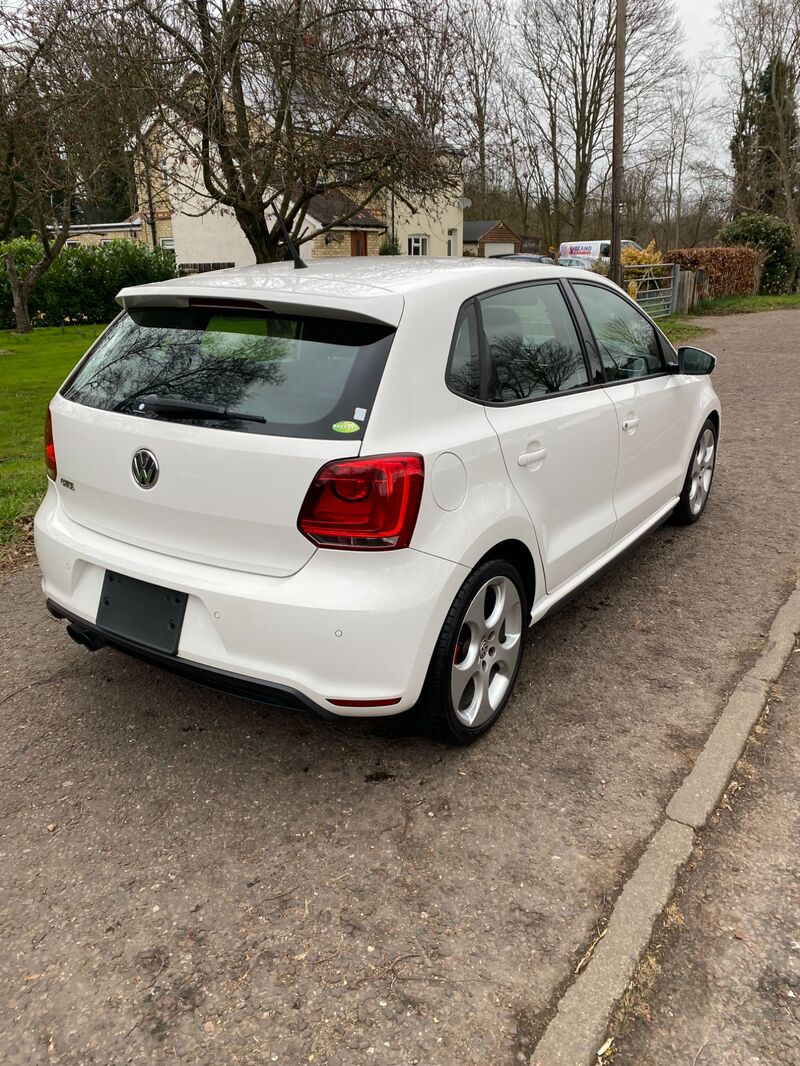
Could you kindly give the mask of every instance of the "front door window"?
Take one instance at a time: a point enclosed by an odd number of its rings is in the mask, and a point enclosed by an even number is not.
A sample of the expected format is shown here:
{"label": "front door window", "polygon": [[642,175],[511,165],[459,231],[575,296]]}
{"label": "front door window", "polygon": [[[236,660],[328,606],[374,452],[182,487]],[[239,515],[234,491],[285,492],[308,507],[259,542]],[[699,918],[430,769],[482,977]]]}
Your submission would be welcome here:
{"label": "front door window", "polygon": [[665,371],[655,330],[649,320],[632,304],[612,289],[598,285],[576,284],[574,289],[581,303],[595,338],[605,370],[606,380],[610,382],[645,377]]}

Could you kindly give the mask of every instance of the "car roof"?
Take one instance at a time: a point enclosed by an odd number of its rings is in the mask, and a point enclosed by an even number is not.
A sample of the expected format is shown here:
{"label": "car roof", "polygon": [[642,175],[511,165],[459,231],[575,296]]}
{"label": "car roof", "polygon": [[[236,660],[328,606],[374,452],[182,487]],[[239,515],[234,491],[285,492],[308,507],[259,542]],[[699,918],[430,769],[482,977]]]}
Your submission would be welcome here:
{"label": "car roof", "polygon": [[146,306],[184,306],[195,299],[254,302],[266,307],[291,305],[299,314],[303,309],[315,314],[324,309],[344,318],[360,318],[397,324],[407,296],[437,288],[442,290],[442,296],[456,294],[463,300],[484,290],[533,279],[556,278],[575,274],[568,268],[538,264],[534,273],[524,261],[507,259],[400,257],[359,257],[324,260],[308,259],[307,269],[296,269],[291,262],[263,264],[203,273],[122,289],[116,298],[126,308]]}

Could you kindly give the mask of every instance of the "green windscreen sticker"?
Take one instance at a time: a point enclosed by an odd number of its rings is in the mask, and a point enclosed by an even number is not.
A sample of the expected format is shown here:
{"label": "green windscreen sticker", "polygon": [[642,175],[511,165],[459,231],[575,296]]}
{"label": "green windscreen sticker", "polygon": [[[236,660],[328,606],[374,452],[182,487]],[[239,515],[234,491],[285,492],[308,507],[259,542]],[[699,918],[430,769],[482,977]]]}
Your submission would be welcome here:
{"label": "green windscreen sticker", "polygon": [[344,420],[335,422],[332,426],[333,432],[348,434],[358,432],[361,428],[358,423],[350,420]]}

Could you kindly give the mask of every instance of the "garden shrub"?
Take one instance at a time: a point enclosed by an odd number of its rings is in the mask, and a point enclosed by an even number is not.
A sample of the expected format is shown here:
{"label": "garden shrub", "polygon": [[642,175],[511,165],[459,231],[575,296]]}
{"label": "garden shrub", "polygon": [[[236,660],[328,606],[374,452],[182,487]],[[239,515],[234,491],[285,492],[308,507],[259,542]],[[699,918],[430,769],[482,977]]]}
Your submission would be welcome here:
{"label": "garden shrub", "polygon": [[[162,280],[175,276],[175,260],[172,252],[161,248],[151,251],[142,243],[126,240],[115,240],[106,245],[64,248],[31,292],[29,307],[32,321],[37,325],[60,325],[66,322],[109,322],[120,310],[115,299],[119,290],[127,286]],[[15,324],[10,287],[5,266],[6,251],[13,251],[20,275],[41,256],[41,246],[36,239],[17,238],[0,246],[0,328],[13,328]]]}
{"label": "garden shrub", "polygon": [[663,261],[663,256],[661,252],[656,249],[655,240],[652,240],[644,249],[638,249],[629,245],[622,248],[620,257],[623,265],[638,265],[661,264]]}
{"label": "garden shrub", "polygon": [[766,294],[780,294],[792,292],[796,284],[798,264],[798,249],[794,232],[790,224],[775,216],[758,213],[741,214],[721,228],[717,236],[719,243],[725,246],[745,246],[761,252],[765,257],[759,292]]}
{"label": "garden shrub", "polygon": [[727,296],[750,296],[756,291],[763,254],[749,247],[711,247],[670,250],[664,254],[665,262],[678,263],[682,270],[695,271],[702,269],[705,274],[703,298],[712,298]]}

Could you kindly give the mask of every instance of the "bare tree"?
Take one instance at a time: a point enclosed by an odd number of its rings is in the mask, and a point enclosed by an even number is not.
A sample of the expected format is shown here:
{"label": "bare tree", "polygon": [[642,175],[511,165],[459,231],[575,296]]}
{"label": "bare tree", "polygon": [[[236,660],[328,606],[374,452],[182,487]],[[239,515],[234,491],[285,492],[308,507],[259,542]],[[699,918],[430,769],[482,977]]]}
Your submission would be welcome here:
{"label": "bare tree", "polygon": [[[282,259],[287,249],[274,213],[279,212],[296,244],[311,238],[306,218],[311,198],[324,189],[346,192],[341,213],[324,228],[331,228],[392,193],[404,203],[417,206],[436,193],[461,183],[453,154],[443,150],[444,97],[450,65],[450,33],[442,7],[419,0],[387,0],[366,6],[358,0],[270,0],[248,4],[241,0],[109,0],[110,19],[118,30],[117,52],[125,60],[132,46],[142,55],[142,36],[149,40],[149,53],[138,66],[139,88],[155,97],[159,166],[169,172],[169,183],[198,213],[220,204],[234,214],[258,262]],[[127,71],[136,78],[137,65],[127,61]]]}
{"label": "bare tree", "polygon": [[457,25],[457,62],[455,80],[458,87],[459,103],[456,113],[460,119],[457,126],[474,161],[475,183],[478,201],[476,211],[481,215],[485,215],[489,182],[490,156],[494,154],[492,143],[499,133],[500,109],[500,93],[499,84],[507,75],[507,70],[503,69],[503,37],[506,14],[503,0],[459,0],[453,14]]}
{"label": "bare tree", "polygon": [[705,76],[702,68],[697,67],[692,74],[681,80],[672,88],[664,102],[667,122],[663,134],[663,193],[661,201],[662,242],[665,247],[681,247],[681,227],[688,174],[693,152],[701,142],[703,132],[701,111],[702,107]]}
{"label": "bare tree", "polygon": [[[530,233],[531,215],[537,201],[541,200],[548,191],[540,163],[540,131],[529,113],[530,103],[523,87],[517,78],[508,71],[500,89],[501,96],[498,141],[498,153],[504,167],[510,195],[514,203],[516,216],[523,234]],[[545,240],[549,239],[549,232],[544,234]]]}
{"label": "bare tree", "polygon": [[[530,119],[536,124],[542,149],[542,169],[552,191],[542,207],[553,214],[552,243],[557,244],[563,229],[576,236],[581,235],[594,183],[604,174],[610,134],[616,4],[610,0],[521,0],[516,16],[520,68],[526,71]],[[659,85],[681,71],[677,50],[679,31],[674,3],[669,0],[629,0],[627,30],[626,121],[635,137],[646,137],[659,119],[652,109]]]}
{"label": "bare tree", "polygon": [[17,232],[32,232],[39,240],[42,252],[36,262],[22,270],[11,251],[5,257],[18,333],[32,328],[28,308],[31,291],[58,255],[68,238],[75,204],[85,186],[108,160],[110,103],[98,90],[96,73],[107,62],[105,48],[87,26],[70,0],[37,0],[0,11],[0,235],[7,236]]}

